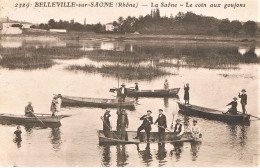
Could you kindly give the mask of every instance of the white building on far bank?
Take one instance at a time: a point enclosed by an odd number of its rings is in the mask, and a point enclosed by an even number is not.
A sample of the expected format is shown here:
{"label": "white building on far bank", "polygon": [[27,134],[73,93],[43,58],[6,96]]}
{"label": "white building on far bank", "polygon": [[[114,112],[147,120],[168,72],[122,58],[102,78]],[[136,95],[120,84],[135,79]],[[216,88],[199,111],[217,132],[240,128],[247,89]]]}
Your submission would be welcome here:
{"label": "white building on far bank", "polygon": [[114,27],[115,28],[112,23],[108,23],[105,25],[106,31],[114,31]]}

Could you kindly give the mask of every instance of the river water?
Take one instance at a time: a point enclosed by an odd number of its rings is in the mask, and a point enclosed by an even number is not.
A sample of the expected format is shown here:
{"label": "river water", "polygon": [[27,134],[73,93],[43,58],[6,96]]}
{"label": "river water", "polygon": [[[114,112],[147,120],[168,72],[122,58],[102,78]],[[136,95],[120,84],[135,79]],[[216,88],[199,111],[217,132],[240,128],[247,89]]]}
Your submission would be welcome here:
{"label": "river water", "polygon": [[[61,126],[57,128],[21,127],[22,133],[22,143],[13,142],[16,125],[0,125],[0,166],[121,166],[142,167],[151,166],[155,167],[160,166],[170,167],[195,166],[259,166],[260,153],[259,146],[259,134],[260,122],[252,118],[250,124],[235,125],[201,118],[184,116],[178,113],[177,100],[183,101],[183,83],[190,83],[190,103],[207,107],[215,108],[224,107],[220,110],[227,110],[226,106],[243,88],[247,90],[248,100],[247,111],[254,116],[259,116],[259,65],[253,62],[237,62],[229,68],[209,68],[201,65],[201,61],[190,60],[193,66],[166,67],[164,69],[175,74],[148,80],[143,79],[138,81],[140,89],[161,89],[166,78],[169,82],[171,87],[180,87],[179,98],[138,98],[135,111],[127,111],[130,122],[128,130],[135,131],[141,123],[139,113],[145,114],[148,109],[152,110],[152,115],[155,120],[158,115],[158,109],[163,108],[169,128],[174,114],[174,121],[178,118],[191,120],[197,119],[203,135],[203,140],[201,144],[185,143],[176,145],[168,144],[163,145],[159,144],[123,145],[99,146],[97,131],[103,128],[100,118],[106,110],[102,109],[82,107],[84,108],[71,107],[63,108],[60,114],[67,114],[72,116],[61,120]],[[60,60],[53,60],[58,63],[48,69],[36,69],[28,70],[0,68],[0,113],[23,114],[28,101],[32,101],[35,112],[40,113],[50,113],[49,109],[53,94],[59,93],[72,96],[108,98],[114,98],[114,94],[109,92],[110,87],[117,87],[118,81],[116,77],[95,73],[87,73],[80,71],[71,71],[63,69],[69,65],[100,64],[85,57],[80,59]],[[143,42],[124,42],[96,40],[78,42],[81,50],[110,50],[135,52],[142,49]],[[55,39],[45,40],[39,40],[38,43],[20,40],[14,41],[9,39],[1,41],[1,47],[37,47],[41,46],[48,47],[65,47],[73,42],[55,42]],[[253,49],[255,57],[259,58],[259,46],[243,45],[237,44],[233,45],[225,44],[225,46],[235,48],[238,54],[243,55]],[[116,126],[116,109],[111,109],[111,120],[114,130]],[[124,83],[128,86],[133,86],[137,80],[120,79],[120,83]],[[185,47],[196,48],[196,44],[192,43],[185,43]],[[154,43],[148,44],[160,48],[164,43]],[[174,49],[179,47],[168,42],[167,45]],[[213,44],[199,44],[209,49]],[[209,53],[220,53],[221,47]],[[157,126],[152,126],[152,131],[157,131]],[[167,57],[166,61],[177,61],[171,60]],[[240,103],[238,108],[241,112]]]}

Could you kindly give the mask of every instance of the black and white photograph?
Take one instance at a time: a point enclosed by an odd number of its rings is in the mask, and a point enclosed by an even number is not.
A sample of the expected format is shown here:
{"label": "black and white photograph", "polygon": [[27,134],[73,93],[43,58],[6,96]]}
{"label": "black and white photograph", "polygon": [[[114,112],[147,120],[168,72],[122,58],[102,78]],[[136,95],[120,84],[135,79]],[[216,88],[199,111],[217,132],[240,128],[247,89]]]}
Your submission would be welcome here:
{"label": "black and white photograph", "polygon": [[110,1],[74,0],[0,0],[0,167],[256,167],[260,166],[260,109],[259,105],[260,97],[260,8],[258,0],[186,0],[154,0],[114,0]]}

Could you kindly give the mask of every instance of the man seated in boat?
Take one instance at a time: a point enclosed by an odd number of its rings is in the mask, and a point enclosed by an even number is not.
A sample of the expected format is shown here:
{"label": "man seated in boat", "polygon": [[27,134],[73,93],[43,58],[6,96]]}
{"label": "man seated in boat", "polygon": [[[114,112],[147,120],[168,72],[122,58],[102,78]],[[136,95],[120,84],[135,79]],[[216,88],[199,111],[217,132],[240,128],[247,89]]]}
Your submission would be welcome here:
{"label": "man seated in boat", "polygon": [[159,115],[157,119],[154,123],[154,126],[157,122],[158,124],[158,137],[160,141],[164,140],[165,138],[163,137],[165,137],[164,133],[165,135],[165,130],[167,127],[167,122],[166,117],[163,113],[163,110],[161,109],[159,109]]}
{"label": "man seated in boat", "polygon": [[137,81],[135,84],[135,91],[139,91],[139,87]]}
{"label": "man seated in boat", "polygon": [[120,97],[122,102],[125,102],[125,99],[127,95],[127,89],[125,88],[125,84],[123,83],[122,82],[121,87],[118,92],[118,96]]}
{"label": "man seated in boat", "polygon": [[126,128],[128,128],[129,124],[128,116],[127,115],[126,110],[122,109],[123,110],[118,110],[117,113],[118,117],[117,122],[117,130],[118,138],[120,138],[122,140],[128,140],[127,134],[126,132]]}
{"label": "man seated in boat", "polygon": [[140,138],[140,132],[143,130],[145,130],[147,138],[147,141],[148,143],[150,138],[151,124],[153,124],[153,117],[151,115],[152,111],[148,110],[147,113],[147,115],[144,115],[139,119],[144,121],[143,122],[142,125],[138,128],[137,132],[137,136],[133,139],[137,139]]}
{"label": "man seated in boat", "polygon": [[230,102],[227,106],[231,105],[231,107],[226,113],[222,113],[225,114],[229,113],[233,115],[237,115],[237,99],[238,98],[234,97],[232,102]]}
{"label": "man seated in boat", "polygon": [[111,128],[110,121],[109,119],[111,115],[110,114],[110,110],[106,110],[106,112],[104,114],[103,119],[102,117],[103,121],[103,130],[105,137],[110,137],[110,132]]}
{"label": "man seated in boat", "polygon": [[34,117],[34,115],[32,114],[34,111],[32,106],[32,102],[28,102],[28,104],[25,108],[25,116],[28,117]]}
{"label": "man seated in boat", "polygon": [[169,90],[169,84],[167,79],[165,79],[164,85],[164,89],[167,90]]}
{"label": "man seated in boat", "polygon": [[197,120],[193,120],[193,125],[191,126],[191,130],[192,136],[196,142],[201,136],[200,128],[197,124]]}
{"label": "man seated in boat", "polygon": [[173,125],[171,126],[173,130],[174,129],[173,133],[177,136],[179,136],[183,134],[183,128],[181,122],[181,121],[182,120],[178,119],[177,118],[175,126],[173,128]]}

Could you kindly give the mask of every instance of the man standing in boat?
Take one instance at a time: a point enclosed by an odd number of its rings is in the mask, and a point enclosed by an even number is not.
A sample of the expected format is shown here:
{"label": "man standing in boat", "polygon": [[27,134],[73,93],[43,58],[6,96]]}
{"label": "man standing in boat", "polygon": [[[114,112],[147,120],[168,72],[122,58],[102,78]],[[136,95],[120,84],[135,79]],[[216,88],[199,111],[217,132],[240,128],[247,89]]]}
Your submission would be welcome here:
{"label": "man standing in boat", "polygon": [[153,117],[151,115],[152,111],[148,110],[147,113],[147,115],[144,115],[139,119],[144,121],[143,122],[142,125],[138,128],[137,132],[137,136],[133,139],[137,139],[140,138],[140,132],[143,130],[145,130],[147,138],[147,141],[148,143],[150,138],[151,124],[153,124]]}
{"label": "man standing in boat", "polygon": [[28,104],[25,108],[25,116],[28,117],[34,117],[34,115],[32,114],[34,111],[33,107],[32,106],[32,102],[28,102]]}
{"label": "man standing in boat", "polygon": [[169,84],[167,79],[165,79],[164,85],[164,89],[167,90],[169,90]]}
{"label": "man standing in boat", "polygon": [[157,119],[154,124],[158,123],[158,136],[160,141],[164,140],[165,129],[167,128],[167,122],[166,117],[163,113],[163,110],[161,109],[159,109],[159,115]]}
{"label": "man standing in boat", "polygon": [[117,122],[117,128],[118,138],[120,138],[122,140],[127,140],[126,132],[126,128],[128,128],[129,124],[129,122],[127,114],[125,110],[124,109],[120,110],[120,108],[117,112],[118,117]]}
{"label": "man standing in boat", "polygon": [[105,114],[104,112],[103,121],[103,130],[104,134],[106,137],[110,137],[110,132],[111,128],[110,121],[109,119],[111,115],[110,114],[110,110],[106,110]]}
{"label": "man standing in boat", "polygon": [[231,108],[225,113],[223,114],[229,113],[235,115],[237,115],[237,99],[238,98],[234,97],[232,102],[230,102],[227,106],[231,105]]}
{"label": "man standing in boat", "polygon": [[241,92],[243,93],[241,94],[239,93],[238,97],[242,100],[240,101],[241,103],[243,114],[246,114],[246,110],[245,106],[247,105],[247,96],[246,91],[244,88]]}
{"label": "man standing in boat", "polygon": [[125,84],[123,83],[120,85],[122,86],[119,90],[119,94],[118,94],[121,99],[122,102],[125,102],[125,99],[127,95],[127,89],[125,88]]}
{"label": "man standing in boat", "polygon": [[51,104],[50,111],[52,112],[52,116],[56,116],[56,108],[57,100],[57,96],[54,96],[52,101]]}
{"label": "man standing in boat", "polygon": [[135,84],[135,91],[139,91],[139,87],[137,81]]}
{"label": "man standing in boat", "polygon": [[189,104],[189,83],[187,83],[186,86],[184,84],[184,96],[185,104]]}
{"label": "man standing in boat", "polygon": [[58,94],[57,97],[56,111],[57,113],[60,112],[61,108],[61,104],[62,102],[61,98],[62,98],[61,94]]}

